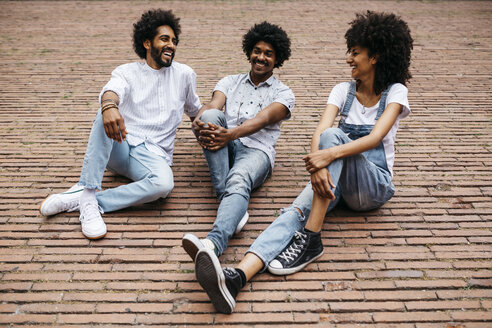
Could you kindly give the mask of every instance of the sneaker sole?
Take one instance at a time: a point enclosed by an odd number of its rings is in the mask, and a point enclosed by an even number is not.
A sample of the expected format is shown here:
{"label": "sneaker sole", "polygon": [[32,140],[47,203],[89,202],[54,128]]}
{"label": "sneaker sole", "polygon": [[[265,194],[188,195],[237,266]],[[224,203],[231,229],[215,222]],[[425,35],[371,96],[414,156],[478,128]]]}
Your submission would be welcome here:
{"label": "sneaker sole", "polygon": [[102,235],[94,237],[91,237],[84,235],[87,239],[94,240],[100,239],[105,237],[107,233],[107,232]]}
{"label": "sneaker sole", "polygon": [[41,215],[46,216],[51,216],[59,213],[49,214],[47,214],[43,213],[43,207],[47,201],[48,201],[55,195],[51,195],[45,199],[41,204],[39,208],[39,211]]}
{"label": "sneaker sole", "polygon": [[228,314],[232,313],[236,303],[226,286],[225,279],[220,263],[213,253],[211,257],[212,250],[204,249],[197,253],[195,268],[196,277],[200,285],[206,292],[215,308],[218,312]]}
{"label": "sneaker sole", "polygon": [[106,228],[104,232],[105,233],[98,235],[89,235],[85,234],[82,230],[82,233],[87,239],[94,240],[100,239],[106,236],[107,232]]}
{"label": "sneaker sole", "polygon": [[183,237],[182,242],[182,246],[186,252],[191,258],[194,263],[197,254],[200,249],[204,247],[200,240],[195,236],[191,234],[187,234]]}
{"label": "sneaker sole", "polygon": [[248,212],[246,212],[241,220],[237,226],[235,232],[235,234],[239,234],[247,222],[248,222],[249,216]]}
{"label": "sneaker sole", "polygon": [[321,253],[317,255],[309,261],[300,265],[296,267],[290,268],[281,268],[281,269],[268,266],[268,270],[271,274],[278,275],[289,275],[297,272],[300,271],[309,264],[317,259],[322,256],[324,252],[322,251]]}

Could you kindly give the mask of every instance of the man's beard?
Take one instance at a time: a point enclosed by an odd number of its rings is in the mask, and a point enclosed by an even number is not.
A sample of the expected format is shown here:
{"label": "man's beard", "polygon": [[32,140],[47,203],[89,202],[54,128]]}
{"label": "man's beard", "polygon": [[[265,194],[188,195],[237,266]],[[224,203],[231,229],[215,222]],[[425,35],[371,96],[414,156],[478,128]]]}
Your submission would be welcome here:
{"label": "man's beard", "polygon": [[174,56],[174,52],[172,52],[173,54],[171,60],[168,62],[163,61],[161,57],[162,53],[168,49],[169,48],[164,48],[160,51],[151,44],[151,56],[156,63],[160,68],[164,67],[168,67],[171,66]]}

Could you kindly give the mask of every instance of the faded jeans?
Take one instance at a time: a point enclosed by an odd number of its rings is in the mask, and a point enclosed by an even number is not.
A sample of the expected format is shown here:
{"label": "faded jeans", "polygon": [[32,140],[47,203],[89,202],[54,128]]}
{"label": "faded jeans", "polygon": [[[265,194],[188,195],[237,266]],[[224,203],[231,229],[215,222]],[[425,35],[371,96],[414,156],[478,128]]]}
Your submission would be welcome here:
{"label": "faded jeans", "polygon": [[104,128],[100,111],[99,111],[93,123],[85,155],[79,184],[88,188],[101,189],[101,183],[106,167],[116,173],[135,181],[131,183],[96,193],[97,201],[105,213],[136,205],[153,201],[166,196],[170,193],[174,186],[172,169],[163,158],[149,151],[143,143],[136,146],[131,146],[125,141],[119,143],[107,137]]}
{"label": "faded jeans", "polygon": [[[220,204],[217,212],[217,216],[212,229],[207,236],[208,239],[212,240],[217,248],[218,254],[222,254],[227,247],[228,242],[234,233],[238,224],[246,212],[248,207],[251,192],[263,184],[271,172],[271,168],[270,161],[266,153],[258,149],[246,147],[238,140],[234,140],[220,150],[214,152],[204,149],[204,154],[208,164],[213,185],[216,191],[217,198],[220,199]],[[216,109],[210,109],[201,114],[200,120],[205,123],[211,123],[227,128],[226,120],[223,112]]]}
{"label": "faded jeans", "polygon": [[[342,198],[350,209],[357,211],[366,211],[380,207],[393,196],[395,190],[392,181],[391,174],[368,160],[364,153],[336,160],[329,164],[327,168],[335,185],[334,192],[336,199],[330,203],[327,212],[331,211]],[[282,214],[265,230],[261,233],[247,251],[256,255],[264,262],[263,272],[267,266],[289,243],[295,232],[301,230],[305,225],[311,210],[313,195],[311,183],[310,181],[305,188],[289,207],[282,210]],[[340,128],[329,128],[321,134],[319,149],[325,149],[352,141]],[[372,152],[372,157],[378,156],[385,161],[384,150],[377,153]],[[301,210],[302,216],[296,209]]]}

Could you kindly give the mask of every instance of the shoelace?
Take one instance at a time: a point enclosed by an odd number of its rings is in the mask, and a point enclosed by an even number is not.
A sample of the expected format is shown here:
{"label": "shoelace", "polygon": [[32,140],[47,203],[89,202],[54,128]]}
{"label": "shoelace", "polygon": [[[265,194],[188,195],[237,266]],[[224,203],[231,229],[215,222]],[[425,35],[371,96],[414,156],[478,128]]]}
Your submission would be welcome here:
{"label": "shoelace", "polygon": [[100,218],[100,213],[103,213],[102,208],[96,203],[95,203],[90,202],[83,205],[83,210],[81,207],[81,212],[83,211],[84,212],[84,216],[80,216],[79,220],[87,223],[92,221],[95,220],[99,220]]}
{"label": "shoelace", "polygon": [[72,212],[76,210],[79,206],[79,199],[76,199],[69,202],[63,204],[62,207],[62,211]]}
{"label": "shoelace", "polygon": [[302,245],[306,242],[307,236],[307,235],[302,233],[298,231],[296,231],[294,236],[296,240],[296,241],[293,242],[291,246],[284,250],[278,257],[283,259],[288,263],[291,261],[295,260],[300,254],[302,250]]}
{"label": "shoelace", "polygon": [[230,277],[233,276],[235,274],[235,270],[229,267],[227,267],[222,270],[226,273],[228,274],[226,275]]}

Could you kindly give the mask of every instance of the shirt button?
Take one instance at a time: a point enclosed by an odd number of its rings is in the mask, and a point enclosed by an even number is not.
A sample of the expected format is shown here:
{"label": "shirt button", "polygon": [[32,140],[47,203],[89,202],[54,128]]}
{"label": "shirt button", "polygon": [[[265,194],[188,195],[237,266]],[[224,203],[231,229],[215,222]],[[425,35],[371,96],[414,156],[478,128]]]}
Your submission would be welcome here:
{"label": "shirt button", "polygon": [[257,87],[253,88],[256,90],[257,90]]}

